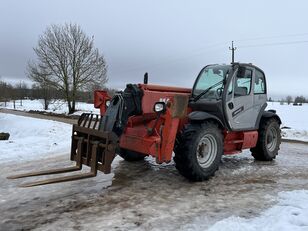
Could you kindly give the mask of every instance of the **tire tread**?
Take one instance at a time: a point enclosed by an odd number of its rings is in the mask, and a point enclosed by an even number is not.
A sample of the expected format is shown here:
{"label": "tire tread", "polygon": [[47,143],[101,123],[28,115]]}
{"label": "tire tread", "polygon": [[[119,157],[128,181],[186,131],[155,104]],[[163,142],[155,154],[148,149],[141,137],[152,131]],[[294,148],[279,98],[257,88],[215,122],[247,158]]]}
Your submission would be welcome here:
{"label": "tire tread", "polygon": [[[201,124],[190,124],[186,125],[180,135],[175,150],[175,155],[174,160],[176,164],[176,167],[180,174],[192,181],[201,181],[208,180],[212,176],[213,176],[218,169],[222,153],[223,153],[223,137],[222,133],[217,124],[211,121],[207,121]],[[196,155],[194,151],[198,142],[196,139],[205,131],[212,132],[217,137],[218,141],[217,148],[218,152],[218,156],[210,167],[206,171],[201,169],[196,159]]]}

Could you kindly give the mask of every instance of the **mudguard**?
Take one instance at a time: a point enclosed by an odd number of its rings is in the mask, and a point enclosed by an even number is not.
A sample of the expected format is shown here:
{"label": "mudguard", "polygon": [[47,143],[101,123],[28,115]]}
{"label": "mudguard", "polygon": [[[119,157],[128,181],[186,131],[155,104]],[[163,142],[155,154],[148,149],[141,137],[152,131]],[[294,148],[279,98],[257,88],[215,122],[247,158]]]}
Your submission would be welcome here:
{"label": "mudguard", "polygon": [[262,114],[261,120],[263,118],[271,118],[273,117],[277,119],[280,125],[282,123],[280,117],[277,115],[275,110],[267,110],[269,111],[264,111]]}
{"label": "mudguard", "polygon": [[217,117],[216,116],[203,111],[195,111],[191,112],[188,116],[188,118],[192,121],[203,121],[209,119],[215,120],[219,125],[219,126],[224,127],[224,126],[221,120]]}

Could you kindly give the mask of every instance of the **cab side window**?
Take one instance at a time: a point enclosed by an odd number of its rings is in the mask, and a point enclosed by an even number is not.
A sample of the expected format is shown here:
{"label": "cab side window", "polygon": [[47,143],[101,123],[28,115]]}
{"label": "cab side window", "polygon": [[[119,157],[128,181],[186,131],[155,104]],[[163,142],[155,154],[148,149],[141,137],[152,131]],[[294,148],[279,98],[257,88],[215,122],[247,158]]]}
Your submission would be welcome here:
{"label": "cab side window", "polygon": [[239,68],[235,83],[234,90],[234,96],[236,97],[249,95],[251,91],[252,74],[252,70],[244,68],[243,71]]}
{"label": "cab side window", "polygon": [[265,83],[265,78],[263,73],[258,70],[256,70],[255,73],[255,77],[254,90],[254,94],[264,94],[266,93],[265,88],[266,90]]}

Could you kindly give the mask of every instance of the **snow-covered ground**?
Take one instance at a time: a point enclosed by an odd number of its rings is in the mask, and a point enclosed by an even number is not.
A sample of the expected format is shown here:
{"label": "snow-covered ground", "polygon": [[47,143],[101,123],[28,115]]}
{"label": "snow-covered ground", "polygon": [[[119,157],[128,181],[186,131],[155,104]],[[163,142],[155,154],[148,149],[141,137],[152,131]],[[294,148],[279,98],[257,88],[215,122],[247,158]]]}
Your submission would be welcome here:
{"label": "snow-covered ground", "polygon": [[293,106],[292,104],[288,105],[287,104],[281,105],[277,102],[268,102],[267,110],[268,109],[275,109],[280,117],[282,121],[282,134],[283,138],[294,140],[308,141],[308,104],[304,104],[301,106]]}
{"label": "snow-covered ground", "polygon": [[72,125],[54,121],[25,117],[2,113],[0,113],[0,132],[6,132],[10,133],[9,141],[0,141],[0,163],[8,161],[21,161],[47,157],[51,155],[68,153],[70,149],[71,133]]}
{"label": "snow-covered ground", "polygon": [[238,217],[232,216],[217,222],[207,230],[208,225],[202,217],[196,218],[193,223],[185,225],[182,230],[194,230],[223,231],[227,230],[236,231],[303,231],[308,231],[308,190],[293,190],[295,191],[281,192],[278,195],[278,203],[272,207],[261,213],[261,215],[257,217],[249,219]]}
{"label": "snow-covered ground", "polygon": [[[41,100],[22,100],[22,105],[18,99],[15,103],[15,109],[17,110],[24,111],[28,111],[32,110],[37,111],[45,111],[43,105],[43,101]],[[60,114],[67,114],[68,110],[67,103],[63,101],[59,100],[52,102],[49,106],[49,110],[46,110],[46,112],[50,112]],[[77,111],[73,114],[78,115],[79,115],[85,112],[91,112],[99,114],[99,109],[94,108],[94,106],[95,105],[82,102],[76,102],[76,109]],[[6,103],[6,108],[4,102],[0,102],[0,108],[14,109],[14,106],[12,101]]]}

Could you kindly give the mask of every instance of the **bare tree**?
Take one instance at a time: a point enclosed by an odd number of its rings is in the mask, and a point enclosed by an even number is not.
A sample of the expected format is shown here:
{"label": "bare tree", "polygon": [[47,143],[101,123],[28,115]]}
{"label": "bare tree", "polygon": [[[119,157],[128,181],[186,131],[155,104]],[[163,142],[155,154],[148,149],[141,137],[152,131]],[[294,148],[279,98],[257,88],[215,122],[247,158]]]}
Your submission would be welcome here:
{"label": "bare tree", "polygon": [[20,106],[22,106],[22,100],[27,97],[27,92],[28,88],[27,84],[23,81],[18,82],[20,83],[15,84],[15,89],[16,95],[16,99],[19,99],[20,101]]}
{"label": "bare tree", "polygon": [[41,82],[40,86],[35,84],[32,85],[32,97],[34,96],[35,98],[40,99],[40,101],[42,104],[44,108],[44,110],[48,110],[53,97],[55,96],[54,91],[51,87],[42,83]]}
{"label": "bare tree", "polygon": [[69,114],[73,113],[75,110],[75,104],[77,92],[89,88],[89,85],[98,84],[102,86],[107,82],[107,66],[104,58],[94,46],[94,39],[87,36],[77,24],[65,24],[64,26],[54,25],[49,26],[41,37],[40,35],[37,47],[34,50],[37,56],[37,62],[29,62],[28,69],[28,75],[30,79],[39,84],[39,86],[47,85],[63,92],[65,100],[67,101]]}
{"label": "bare tree", "polygon": [[292,95],[291,97],[290,95],[286,97],[286,100],[288,104],[289,105],[293,100]]}
{"label": "bare tree", "polygon": [[0,80],[0,93],[1,91],[0,97],[0,101],[4,101],[4,105],[5,107],[7,106],[7,102],[9,101],[11,97],[10,93],[12,93],[12,86],[9,84],[5,82]]}

